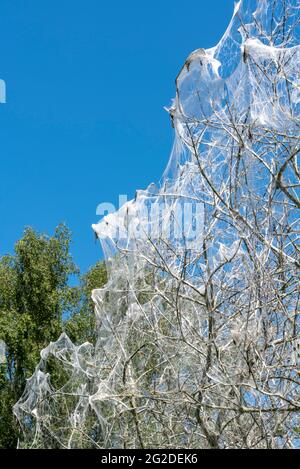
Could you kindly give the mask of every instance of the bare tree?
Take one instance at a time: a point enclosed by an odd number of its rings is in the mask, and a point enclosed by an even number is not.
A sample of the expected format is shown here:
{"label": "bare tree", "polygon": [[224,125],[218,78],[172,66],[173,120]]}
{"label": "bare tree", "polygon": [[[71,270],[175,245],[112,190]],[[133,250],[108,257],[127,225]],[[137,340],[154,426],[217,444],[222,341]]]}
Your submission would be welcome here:
{"label": "bare tree", "polygon": [[138,192],[135,200],[125,205],[118,213],[108,216],[94,228],[102,242],[110,275],[107,287],[93,292],[98,326],[98,341],[94,347],[88,343],[76,348],[65,335],[42,352],[42,359],[14,411],[25,431],[25,445],[42,447],[195,448],[294,448],[300,445],[299,396],[300,372],[299,211],[300,206],[299,131],[300,91],[299,0],[251,0],[237,3],[230,26],[217,47],[207,50],[200,49],[189,56],[176,81],[176,97],[169,111],[176,133],[173,152],[161,185]]}

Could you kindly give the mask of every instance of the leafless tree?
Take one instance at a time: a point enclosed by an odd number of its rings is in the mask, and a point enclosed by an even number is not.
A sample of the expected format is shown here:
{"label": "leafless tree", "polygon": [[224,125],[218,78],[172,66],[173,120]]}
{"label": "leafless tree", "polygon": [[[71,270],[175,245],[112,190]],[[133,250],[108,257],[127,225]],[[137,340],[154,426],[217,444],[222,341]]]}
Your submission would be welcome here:
{"label": "leafless tree", "polygon": [[[173,152],[161,186],[138,192],[135,200],[94,227],[104,247],[111,279],[105,289],[93,291],[98,323],[98,340],[96,345],[75,346],[65,335],[42,352],[42,360],[15,409],[26,435],[24,445],[44,447],[194,448],[294,448],[300,445],[299,397],[300,369],[299,208],[300,170],[299,166],[300,88],[299,4],[298,0],[241,1],[236,7],[231,24],[219,44],[214,49],[194,51],[186,62],[176,81],[176,97],[169,111],[176,133]],[[55,381],[48,373],[51,360]]]}

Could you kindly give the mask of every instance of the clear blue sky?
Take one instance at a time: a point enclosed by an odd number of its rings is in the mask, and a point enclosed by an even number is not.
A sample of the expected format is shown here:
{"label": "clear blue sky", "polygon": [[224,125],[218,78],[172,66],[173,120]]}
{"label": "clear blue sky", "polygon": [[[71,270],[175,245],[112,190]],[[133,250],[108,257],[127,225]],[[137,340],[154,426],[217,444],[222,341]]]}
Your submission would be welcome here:
{"label": "clear blue sky", "polygon": [[233,0],[191,0],[184,2],[177,0],[114,0],[0,0],[0,78],[5,80],[7,87],[7,103],[0,106],[1,170],[0,201],[1,220],[0,255],[12,251],[15,241],[20,237],[25,226],[30,225],[41,232],[50,233],[59,222],[65,221],[73,233],[72,254],[83,272],[101,257],[100,246],[94,242],[91,224],[97,222],[96,205],[105,201],[116,203],[120,194],[128,194],[131,199],[137,189],[141,189],[160,178],[169,158],[173,137],[168,115],[163,109],[174,95],[174,79],[188,54],[196,48],[213,46],[222,36],[233,11]]}

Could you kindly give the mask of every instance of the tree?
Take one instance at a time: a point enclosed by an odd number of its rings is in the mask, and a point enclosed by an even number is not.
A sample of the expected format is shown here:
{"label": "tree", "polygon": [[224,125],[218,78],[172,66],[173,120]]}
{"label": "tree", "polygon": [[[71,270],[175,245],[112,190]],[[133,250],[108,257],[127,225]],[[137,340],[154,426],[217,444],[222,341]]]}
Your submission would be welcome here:
{"label": "tree", "polygon": [[78,302],[71,315],[64,325],[64,330],[72,341],[77,344],[87,341],[93,343],[95,343],[97,336],[96,318],[94,311],[94,303],[91,297],[92,291],[103,286],[107,283],[107,274],[104,262],[100,261],[85,274],[81,276],[80,283],[78,290]]}
{"label": "tree", "polygon": [[[71,232],[63,225],[59,225],[52,237],[40,235],[31,228],[27,228],[22,239],[16,243],[14,255],[5,256],[0,259],[0,339],[5,345],[5,359],[0,364],[0,448],[15,448],[19,435],[19,427],[13,416],[12,407],[22,394],[26,381],[33,373],[41,351],[51,340],[56,340],[65,329],[74,342],[81,343],[88,340],[93,341],[95,337],[95,319],[91,297],[92,289],[106,284],[106,270],[103,262],[99,262],[80,278],[79,286],[69,287],[69,279],[71,275],[78,277],[79,272],[70,255]],[[51,366],[52,379],[59,379],[59,372]]]}
{"label": "tree", "polygon": [[63,327],[63,314],[74,309],[77,299],[74,289],[68,286],[69,276],[79,273],[69,254],[70,238],[70,232],[64,225],[60,225],[55,231],[55,235],[49,238],[38,234],[31,228],[27,228],[22,239],[15,244],[15,255],[2,257],[0,261],[0,337],[6,345],[6,361],[1,365],[0,384],[0,447],[15,447],[18,435],[17,429],[12,412],[12,406],[22,393],[26,380],[33,372],[41,350],[49,341],[58,339]]}
{"label": "tree", "polygon": [[[171,160],[161,186],[138,192],[136,198],[94,227],[103,245],[109,271],[107,287],[93,291],[97,322],[97,340],[94,347],[87,343],[77,347],[65,334],[43,351],[43,358],[14,409],[24,429],[26,444],[33,447],[159,448],[299,448],[299,303],[299,226],[300,214],[299,129],[300,125],[299,70],[299,0],[244,0],[236,5],[232,23],[216,48],[195,52],[189,57],[176,81],[177,93],[170,114],[177,135]],[[54,361],[65,378],[63,382],[55,382],[43,372],[48,361]],[[187,215],[188,231],[181,226]]]}

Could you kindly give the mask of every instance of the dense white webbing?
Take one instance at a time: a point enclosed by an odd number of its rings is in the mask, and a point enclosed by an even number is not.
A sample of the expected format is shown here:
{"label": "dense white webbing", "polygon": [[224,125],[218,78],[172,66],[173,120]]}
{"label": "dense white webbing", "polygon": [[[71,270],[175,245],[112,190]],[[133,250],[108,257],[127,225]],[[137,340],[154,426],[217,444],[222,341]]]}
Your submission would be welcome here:
{"label": "dense white webbing", "polygon": [[[109,273],[109,280],[105,288],[93,291],[98,337],[97,344],[76,346],[64,335],[41,352],[41,361],[14,410],[25,431],[25,446],[42,447],[214,447],[293,447],[298,445],[299,413],[299,231],[299,129],[300,93],[299,0],[245,0],[236,4],[232,20],[219,44],[210,50],[199,49],[190,55],[176,80],[176,97],[168,110],[175,130],[175,140],[172,153],[160,185],[152,184],[114,214],[109,215],[93,228],[101,241]],[[56,387],[47,366],[50,357],[64,373],[64,383]]]}

